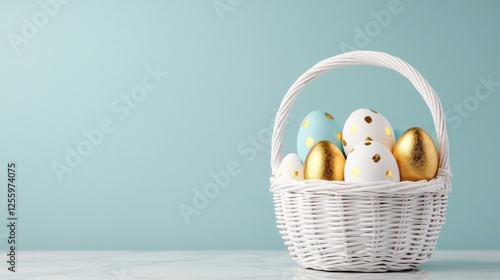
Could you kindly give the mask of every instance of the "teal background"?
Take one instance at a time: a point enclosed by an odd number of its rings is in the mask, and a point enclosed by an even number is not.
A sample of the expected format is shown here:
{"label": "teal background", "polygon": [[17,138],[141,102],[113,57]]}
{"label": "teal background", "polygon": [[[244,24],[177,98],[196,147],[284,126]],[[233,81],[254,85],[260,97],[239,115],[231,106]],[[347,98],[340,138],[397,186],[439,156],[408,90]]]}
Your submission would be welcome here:
{"label": "teal background", "polygon": [[[59,11],[16,53],[9,40],[9,33],[22,34],[23,17],[30,19],[41,9],[37,1],[0,1],[0,183],[0,225],[6,221],[6,164],[12,160],[18,162],[18,248],[26,250],[191,249],[285,249],[276,227],[271,194],[269,190],[270,160],[269,126],[285,92],[297,77],[318,61],[345,51],[341,46],[347,43],[357,48],[383,51],[402,58],[417,68],[436,90],[448,115],[452,167],[454,174],[447,219],[438,243],[438,249],[500,249],[500,240],[498,158],[500,87],[495,84],[489,97],[474,104],[474,91],[484,76],[500,82],[500,38],[498,34],[500,1],[400,1],[401,10],[362,44],[355,45],[356,28],[363,30],[375,20],[371,13],[387,9],[388,1],[74,1],[59,5]],[[301,119],[311,110],[324,109],[343,122],[353,110],[365,107],[379,111],[398,129],[420,126],[429,131],[433,130],[430,114],[423,101],[407,80],[393,71],[372,67],[348,67],[330,72],[311,83],[297,100],[286,132],[285,152],[295,152],[295,138]],[[55,161],[64,163],[67,145],[74,148],[85,139],[81,131],[95,129],[103,118],[110,118],[115,128],[60,182],[52,166]],[[157,67],[170,74],[123,120],[110,108],[114,100],[130,93],[148,73],[145,69]],[[193,206],[195,191],[214,181],[209,173],[224,170],[229,162],[237,165],[239,173],[202,209],[185,220],[178,208],[183,204]],[[453,108],[465,102],[472,108],[461,116]],[[0,226],[1,249],[5,250],[6,226]],[[228,10],[219,16],[213,5],[224,5]]]}

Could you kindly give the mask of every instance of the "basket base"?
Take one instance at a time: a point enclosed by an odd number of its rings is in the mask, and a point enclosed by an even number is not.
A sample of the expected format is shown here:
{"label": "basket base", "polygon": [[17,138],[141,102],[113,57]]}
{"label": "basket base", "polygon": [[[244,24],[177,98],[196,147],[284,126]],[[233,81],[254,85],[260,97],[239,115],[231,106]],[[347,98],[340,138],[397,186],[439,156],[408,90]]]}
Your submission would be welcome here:
{"label": "basket base", "polygon": [[365,273],[398,272],[416,270],[420,264],[427,262],[430,258],[430,255],[408,256],[405,258],[396,259],[388,257],[369,257],[365,256],[359,257],[352,256],[348,259],[336,258],[330,256],[323,258],[319,258],[307,260],[300,259],[291,255],[296,263],[303,268],[316,271],[333,272],[361,272]]}
{"label": "basket base", "polygon": [[417,269],[413,269],[400,271],[380,272],[364,272],[336,271],[323,271],[311,269],[306,269],[301,267],[295,269],[293,274],[294,278],[293,279],[307,280],[318,279],[333,279],[366,280],[380,279],[387,280],[427,280],[431,279],[429,274],[425,271]]}
{"label": "basket base", "polygon": [[309,267],[303,266],[299,264],[302,268],[314,271],[331,272],[335,272],[358,273],[376,273],[399,272],[412,271],[417,270],[418,266],[412,266],[408,268],[389,268],[381,266],[382,267],[360,268],[352,268],[348,266],[342,266],[327,268],[319,268]]}

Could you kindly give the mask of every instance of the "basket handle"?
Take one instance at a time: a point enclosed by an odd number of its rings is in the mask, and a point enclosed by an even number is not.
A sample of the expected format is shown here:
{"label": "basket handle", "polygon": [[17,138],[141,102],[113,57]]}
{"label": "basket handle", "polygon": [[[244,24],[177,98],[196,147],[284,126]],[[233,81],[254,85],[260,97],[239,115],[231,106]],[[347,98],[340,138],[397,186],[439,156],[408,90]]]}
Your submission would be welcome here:
{"label": "basket handle", "polygon": [[438,141],[439,167],[438,175],[443,173],[451,177],[449,158],[449,145],[446,127],[445,116],[442,106],[438,97],[434,90],[422,76],[419,72],[406,62],[398,58],[382,52],[368,51],[353,51],[331,57],[319,62],[299,77],[289,89],[282,101],[276,116],[272,138],[271,161],[272,172],[274,177],[282,159],[282,144],[284,133],[285,124],[292,107],[301,90],[311,81],[322,74],[333,69],[353,65],[372,65],[395,70],[407,78],[421,95],[429,108],[433,119]]}

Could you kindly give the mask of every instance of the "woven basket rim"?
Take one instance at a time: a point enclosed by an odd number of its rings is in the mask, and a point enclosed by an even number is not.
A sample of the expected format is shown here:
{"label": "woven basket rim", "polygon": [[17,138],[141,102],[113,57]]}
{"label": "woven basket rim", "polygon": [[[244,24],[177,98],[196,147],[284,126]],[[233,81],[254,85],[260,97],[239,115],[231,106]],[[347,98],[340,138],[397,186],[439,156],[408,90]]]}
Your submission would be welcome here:
{"label": "woven basket rim", "polygon": [[387,181],[383,181],[364,183],[358,183],[343,181],[329,181],[312,179],[301,181],[290,179],[284,180],[271,177],[271,181],[270,192],[275,193],[296,193],[312,195],[330,195],[335,194],[344,195],[353,194],[364,196],[378,196],[397,195],[420,194],[434,194],[447,193],[451,191],[451,177],[443,171],[442,174],[438,174],[434,179],[427,181],[424,180],[415,182],[409,181],[393,182]]}

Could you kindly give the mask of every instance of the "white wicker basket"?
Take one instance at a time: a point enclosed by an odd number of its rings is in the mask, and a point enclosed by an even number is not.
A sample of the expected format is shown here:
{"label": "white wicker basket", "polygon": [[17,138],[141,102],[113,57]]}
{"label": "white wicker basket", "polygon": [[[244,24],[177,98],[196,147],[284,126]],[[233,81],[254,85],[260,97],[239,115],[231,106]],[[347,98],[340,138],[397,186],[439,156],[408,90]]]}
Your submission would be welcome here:
{"label": "white wicker basket", "polygon": [[[399,271],[414,268],[430,259],[446,215],[448,193],[451,189],[451,173],[449,165],[449,147],[444,113],[440,101],[435,92],[419,72],[407,63],[393,56],[381,52],[363,51],[355,51],[338,55],[319,62],[298,78],[285,95],[276,116],[272,140],[271,163],[272,173],[270,189],[273,195],[278,228],[293,259],[302,267],[330,271],[361,271],[370,272]],[[391,182],[355,183],[336,181],[312,180],[301,181],[276,179],[276,173],[282,158],[282,143],[286,119],[299,93],[310,81],[329,70],[350,65],[373,65],[393,69],[407,78],[422,96],[431,111],[438,138],[439,168],[437,177],[430,181],[389,183]]]}

